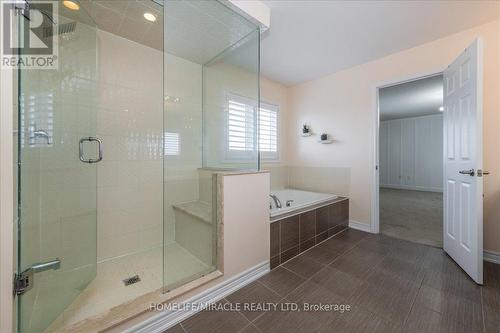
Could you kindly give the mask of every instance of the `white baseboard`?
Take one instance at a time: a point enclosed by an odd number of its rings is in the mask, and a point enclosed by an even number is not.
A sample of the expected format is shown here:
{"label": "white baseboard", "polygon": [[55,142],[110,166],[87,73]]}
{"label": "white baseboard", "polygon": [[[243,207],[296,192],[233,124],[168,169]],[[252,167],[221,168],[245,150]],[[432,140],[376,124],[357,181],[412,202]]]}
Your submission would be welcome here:
{"label": "white baseboard", "polygon": [[491,251],[484,250],[483,253],[483,260],[489,262],[497,264],[500,264],[500,253]]}
{"label": "white baseboard", "polygon": [[[178,310],[166,310],[161,312],[145,321],[130,328],[124,331],[124,333],[160,333],[193,315],[202,309],[203,304],[207,305],[216,302],[221,299],[239,289],[252,282],[270,271],[269,262],[265,261],[245,271],[240,274],[225,281],[181,303],[190,305],[183,308],[181,305]],[[196,310],[192,308],[197,308]]]}
{"label": "white baseboard", "polygon": [[362,231],[371,233],[372,232],[371,227],[369,224],[367,224],[352,220],[349,220],[349,227],[354,229]]}

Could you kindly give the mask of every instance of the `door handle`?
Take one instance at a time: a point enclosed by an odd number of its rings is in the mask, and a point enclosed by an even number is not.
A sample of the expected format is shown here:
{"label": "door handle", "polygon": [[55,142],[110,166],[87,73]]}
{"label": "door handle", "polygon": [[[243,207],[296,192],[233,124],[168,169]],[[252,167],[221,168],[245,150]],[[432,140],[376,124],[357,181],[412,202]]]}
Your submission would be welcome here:
{"label": "door handle", "polygon": [[33,288],[34,282],[34,274],[42,272],[49,270],[58,270],[61,266],[61,262],[59,258],[57,258],[51,261],[42,263],[38,263],[30,267],[19,274],[15,274],[14,279],[14,293],[18,296],[22,295],[28,291]]}
{"label": "door handle", "polygon": [[30,268],[32,269],[34,273],[37,273],[52,269],[55,270],[60,269],[61,263],[60,259],[59,258],[55,258],[57,259],[48,262],[40,263],[34,265]]}
{"label": "door handle", "polygon": [[[81,138],[79,141],[79,160],[85,163],[96,163],[101,161],[103,157],[103,147],[102,142],[99,138],[95,137],[84,137],[86,138]],[[85,141],[92,142],[97,142],[98,144],[98,158],[96,159],[86,159],[85,160],[83,150],[84,152],[84,142],[87,142]]]}
{"label": "door handle", "polygon": [[467,174],[471,176],[474,176],[475,174],[475,173],[474,169],[469,169],[471,170],[462,170],[458,172],[461,174]]}
{"label": "door handle", "polygon": [[483,171],[482,169],[478,169],[477,171],[477,175],[478,177],[482,177],[484,175],[488,175],[491,173],[488,171]]}

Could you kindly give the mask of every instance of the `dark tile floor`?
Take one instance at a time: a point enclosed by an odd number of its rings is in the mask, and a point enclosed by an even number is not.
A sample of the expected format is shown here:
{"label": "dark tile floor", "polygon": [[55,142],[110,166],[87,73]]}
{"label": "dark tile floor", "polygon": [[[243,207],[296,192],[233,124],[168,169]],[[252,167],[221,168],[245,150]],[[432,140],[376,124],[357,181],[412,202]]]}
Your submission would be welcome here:
{"label": "dark tile floor", "polygon": [[[202,311],[170,329],[166,333],[255,332],[402,332],[500,332],[500,265],[485,263],[485,286],[479,287],[440,249],[396,239],[383,235],[374,235],[348,229],[277,268],[268,274],[223,299],[219,304],[229,306],[247,302],[260,305],[275,304],[278,308],[265,311],[250,310],[232,311]],[[351,311],[306,311],[306,304],[326,304],[349,305]],[[296,303],[300,311],[284,310]]]}

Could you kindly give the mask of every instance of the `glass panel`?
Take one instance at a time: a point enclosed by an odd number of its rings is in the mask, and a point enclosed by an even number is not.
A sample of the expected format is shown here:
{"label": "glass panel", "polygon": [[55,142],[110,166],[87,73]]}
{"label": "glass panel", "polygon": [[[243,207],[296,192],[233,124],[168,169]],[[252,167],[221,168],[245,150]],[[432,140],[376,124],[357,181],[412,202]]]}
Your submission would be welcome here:
{"label": "glass panel", "polygon": [[[66,164],[77,160],[80,169],[60,180],[54,176],[60,175],[57,160],[49,167],[55,179],[68,186],[56,194],[67,200],[75,200],[75,204],[86,205],[85,200],[92,200],[93,232],[88,234],[86,230],[70,230],[60,235],[54,235],[54,239],[64,244],[72,241],[81,253],[92,257],[93,278],[91,282],[82,275],[83,282],[78,285],[78,297],[61,301],[56,297],[57,307],[47,306],[48,309],[64,310],[50,326],[50,331],[71,331],[76,326],[84,330],[110,313],[110,308],[124,316],[135,315],[148,305],[133,307],[127,303],[149,293],[158,293],[163,287],[163,175],[164,142],[163,118],[163,8],[154,1],[80,1],[79,11],[65,12],[61,20],[69,17],[76,21],[76,29],[69,35],[62,35],[60,39],[60,71],[50,73],[22,73],[36,87],[52,87],[65,93],[55,95],[53,103],[63,107],[54,108],[54,136],[65,134],[64,141],[53,141],[61,150],[61,158]],[[102,140],[104,151],[103,161],[90,165],[78,162],[78,142],[73,142],[73,134],[78,138],[85,136],[96,136]],[[93,193],[85,196],[79,194],[80,183],[74,183],[79,176],[85,186],[93,189]],[[174,148],[165,154],[175,154],[176,135],[164,137]],[[50,202],[42,201],[42,208],[61,204],[49,196]],[[97,241],[95,226],[95,187],[97,187]],[[65,214],[55,218],[64,227]],[[35,88],[23,83],[23,89],[28,92]],[[45,148],[39,148],[39,154],[50,154]],[[38,177],[38,168],[35,176],[46,182],[43,172]],[[91,243],[93,247],[83,251],[84,245]],[[81,173],[91,171],[92,179]],[[34,200],[45,194],[32,194]],[[90,18],[81,17],[86,12]],[[94,148],[89,143],[85,149]],[[87,150],[88,155],[95,153]],[[83,241],[88,235],[89,241]]]}
{"label": "glass panel", "polygon": [[[25,270],[36,264],[60,258],[61,266],[56,270],[49,270],[34,274],[34,287],[20,297],[18,312],[19,332],[40,332],[46,329],[96,275],[96,164],[82,163],[79,159],[79,138],[96,135],[96,28],[83,12],[73,13],[61,5],[57,14],[45,13],[60,26],[52,32],[58,34],[57,42],[59,66],[57,70],[41,69],[19,70],[18,75],[18,130],[18,187],[19,191],[18,272]],[[86,144],[84,154],[90,158],[96,158],[95,145]],[[22,15],[18,20],[27,20]]]}
{"label": "glass panel", "polygon": [[[257,140],[257,115],[255,111],[259,102],[259,31],[256,26],[217,1],[165,1],[164,8],[165,22],[164,111],[164,156],[164,289],[168,291],[215,270],[217,266],[217,255],[216,251],[217,237],[215,208],[216,200],[213,176],[217,170],[227,170],[258,169]],[[250,100],[250,105],[246,109],[246,135],[249,149],[236,159],[227,159],[228,125],[228,97],[231,93]]]}
{"label": "glass panel", "polygon": [[[259,102],[259,29],[250,32],[240,40],[203,66],[203,167],[221,170],[258,170],[258,157],[257,130]],[[239,108],[245,112],[244,118],[239,117],[233,113]],[[245,131],[237,131],[235,127],[245,126]],[[239,135],[242,144],[238,145],[238,139]]]}

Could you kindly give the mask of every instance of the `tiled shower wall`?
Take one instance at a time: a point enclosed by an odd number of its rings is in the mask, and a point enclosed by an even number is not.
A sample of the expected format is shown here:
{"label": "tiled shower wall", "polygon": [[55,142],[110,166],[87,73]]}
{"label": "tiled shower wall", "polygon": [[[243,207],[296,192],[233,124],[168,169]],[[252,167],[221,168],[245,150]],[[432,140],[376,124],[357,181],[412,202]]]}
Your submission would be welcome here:
{"label": "tiled shower wall", "polygon": [[[198,170],[201,166],[201,115],[201,65],[183,59],[160,51],[99,30],[99,60],[100,68],[98,126],[98,135],[103,140],[105,158],[98,165],[98,261],[162,246],[163,238],[166,243],[175,241],[175,222],[172,204],[198,200]],[[168,137],[165,151],[162,150],[164,131]],[[170,99],[163,102],[163,85]],[[165,152],[164,167],[162,158]],[[163,218],[166,224],[163,230]],[[163,69],[168,75],[163,76]]]}
{"label": "tiled shower wall", "polygon": [[163,200],[162,172],[163,98],[163,53],[106,32],[98,31],[98,58],[99,68],[97,136],[102,139],[104,147],[104,160],[97,164],[98,170],[98,261],[149,249],[162,244],[163,220],[162,216]]}
{"label": "tiled shower wall", "polygon": [[172,205],[186,202],[197,201],[199,197],[198,170],[202,165],[202,66],[171,54],[165,53],[165,95],[171,97],[165,102],[164,127],[165,131],[169,137],[166,141],[164,173],[165,186],[164,199],[164,214],[165,223],[164,238],[166,243],[175,241],[175,217]]}

